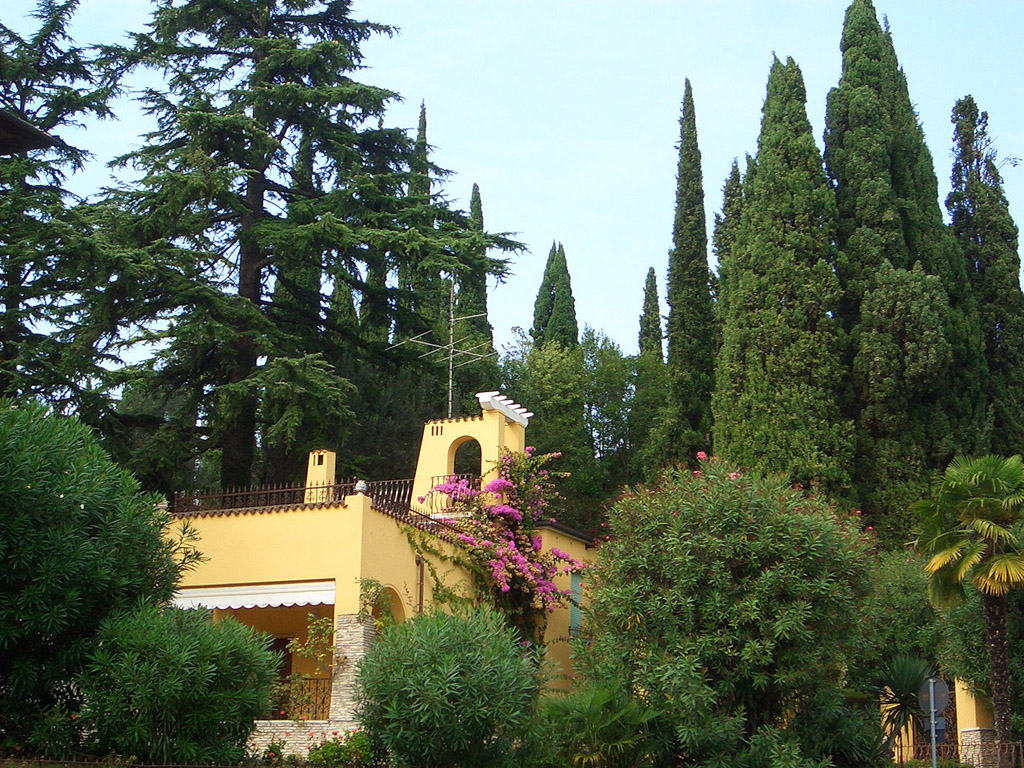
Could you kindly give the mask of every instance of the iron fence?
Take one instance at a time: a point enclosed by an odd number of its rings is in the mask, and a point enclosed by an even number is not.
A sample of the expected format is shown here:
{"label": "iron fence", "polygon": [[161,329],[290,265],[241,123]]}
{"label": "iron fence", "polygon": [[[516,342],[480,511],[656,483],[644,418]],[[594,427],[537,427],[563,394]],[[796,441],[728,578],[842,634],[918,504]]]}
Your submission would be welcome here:
{"label": "iron fence", "polygon": [[329,718],[332,687],[332,679],[316,678],[302,678],[289,681],[282,685],[267,718],[271,720],[325,720]]}
{"label": "iron fence", "polygon": [[219,514],[226,511],[242,511],[291,506],[298,506],[309,503],[321,503],[344,502],[346,496],[353,492],[353,480],[329,484],[309,486],[299,486],[283,484],[262,486],[254,488],[176,492],[171,499],[168,510],[173,516]]}

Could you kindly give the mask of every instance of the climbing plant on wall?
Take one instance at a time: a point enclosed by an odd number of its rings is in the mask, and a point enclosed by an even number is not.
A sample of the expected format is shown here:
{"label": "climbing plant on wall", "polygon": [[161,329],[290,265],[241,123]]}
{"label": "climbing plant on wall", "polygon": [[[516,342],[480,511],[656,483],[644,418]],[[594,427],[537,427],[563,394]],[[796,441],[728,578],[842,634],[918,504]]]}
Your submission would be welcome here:
{"label": "climbing plant on wall", "polygon": [[447,559],[470,572],[478,598],[485,598],[494,604],[527,641],[542,642],[548,612],[571,601],[570,591],[557,588],[556,576],[583,571],[586,565],[555,547],[543,549],[540,529],[545,522],[553,523],[552,506],[558,496],[554,481],[559,474],[545,468],[548,462],[560,456],[556,453],[538,454],[528,446],[523,453],[505,452],[496,464],[499,475],[480,490],[473,488],[466,480],[455,477],[434,487],[432,493],[448,498],[446,525],[452,530],[456,552]]}

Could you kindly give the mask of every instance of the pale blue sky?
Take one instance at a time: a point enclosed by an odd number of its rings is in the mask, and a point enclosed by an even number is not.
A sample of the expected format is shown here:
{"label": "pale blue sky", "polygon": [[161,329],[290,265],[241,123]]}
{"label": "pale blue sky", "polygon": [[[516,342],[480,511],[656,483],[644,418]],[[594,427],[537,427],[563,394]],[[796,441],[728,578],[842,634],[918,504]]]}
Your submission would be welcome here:
{"label": "pale blue sky", "polygon": [[[499,345],[510,340],[512,326],[530,326],[532,306],[552,239],[565,245],[580,322],[604,331],[628,352],[634,352],[646,269],[656,267],[663,302],[673,213],[678,119],[684,79],[689,76],[694,90],[709,226],[721,204],[721,187],[733,159],[755,151],[766,78],[773,54],[793,57],[802,68],[807,86],[809,115],[820,148],[826,96],[840,75],[839,41],[847,0],[639,0],[626,4],[604,0],[354,0],[354,15],[400,28],[395,38],[379,38],[365,45],[362,80],[398,91],[405,101],[393,109],[391,123],[414,129],[421,99],[426,102],[434,162],[454,172],[443,190],[459,206],[466,207],[472,183],[480,183],[487,228],[517,232],[530,251],[516,258],[511,278],[490,293],[490,315]],[[970,92],[990,116],[990,131],[1001,156],[1024,157],[1024,63],[1017,49],[1024,24],[1024,3],[1001,0],[875,0],[879,15],[886,15],[935,161],[941,197],[948,191],[951,138],[950,111],[956,99]],[[146,22],[146,4],[140,0],[82,0],[79,36],[83,42],[111,41]],[[70,138],[105,159],[131,146],[146,125],[126,104],[120,124],[106,124]],[[1024,167],[1002,169],[1012,212],[1019,217],[1024,204]],[[34,0],[5,0],[0,20],[21,29]],[[98,169],[80,179],[82,192],[104,182]]]}

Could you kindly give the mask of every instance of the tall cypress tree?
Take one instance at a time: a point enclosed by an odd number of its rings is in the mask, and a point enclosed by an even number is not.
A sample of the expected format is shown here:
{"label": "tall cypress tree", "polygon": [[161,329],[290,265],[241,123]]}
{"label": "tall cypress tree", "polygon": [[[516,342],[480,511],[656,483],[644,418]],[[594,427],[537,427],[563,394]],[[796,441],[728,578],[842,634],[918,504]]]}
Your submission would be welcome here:
{"label": "tall cypress tree", "polygon": [[[454,335],[457,349],[469,354],[457,359],[457,381],[459,392],[456,402],[461,402],[466,412],[473,412],[472,408],[477,407],[474,393],[498,387],[500,375],[493,340],[493,329],[488,318],[487,275],[483,258],[487,247],[482,245],[474,249],[466,267],[458,273],[455,309],[456,323]],[[479,186],[474,182],[470,200],[470,230],[484,236],[484,221]],[[484,356],[481,360],[475,356]]]}
{"label": "tall cypress tree", "polygon": [[657,282],[655,268],[650,267],[645,280],[642,311],[639,323],[638,346],[640,355],[647,354],[653,355],[663,361],[663,338],[660,309],[657,288]]}
{"label": "tall cypress tree", "polygon": [[574,301],[564,248],[561,243],[553,243],[547,260],[543,278],[535,303],[533,326],[530,333],[537,347],[556,342],[566,349],[575,348],[578,344],[579,333]]}
{"label": "tall cypress tree", "polygon": [[1020,283],[1021,262],[1018,252],[1018,230],[1011,217],[998,168],[997,157],[988,135],[988,114],[979,110],[972,96],[966,96],[957,102],[952,112],[954,128],[954,159],[951,191],[946,200],[953,232],[966,261],[973,291],[978,303],[988,374],[986,388],[992,420],[991,451],[1006,455],[1019,452],[1024,444],[1024,377],[1020,374],[1024,360],[1024,296]]}
{"label": "tall cypress tree", "polygon": [[717,273],[713,284],[715,288],[715,350],[716,356],[721,346],[722,323],[727,312],[726,301],[730,292],[726,287],[730,279],[730,267],[738,234],[742,208],[742,183],[738,163],[734,160],[723,188],[723,205],[721,214],[716,213],[713,237],[713,246],[718,266]]}
{"label": "tall cypress tree", "polygon": [[640,351],[635,359],[635,379],[633,399],[628,418],[629,436],[632,452],[630,473],[633,478],[655,479],[664,467],[665,457],[662,452],[660,435],[653,430],[665,406],[666,370],[663,348],[663,335],[655,269],[651,266],[645,280],[642,311],[639,322],[638,346]]}
{"label": "tall cypress tree", "polygon": [[[853,372],[843,398],[845,414],[856,419],[857,447],[854,475],[860,504],[879,527],[897,539],[906,533],[906,505],[926,492],[929,471],[944,466],[954,453],[982,450],[986,442],[984,400],[981,389],[985,377],[977,310],[964,263],[941,220],[934,170],[889,33],[879,25],[871,0],[855,0],[847,10],[842,37],[843,70],[840,84],[829,93],[826,117],[825,162],[835,188],[839,214],[837,271],[843,290],[838,314],[849,335],[847,362]],[[947,364],[959,371],[952,381],[939,380]],[[926,340],[943,342],[926,348]],[[921,310],[912,316],[911,305]]]}
{"label": "tall cypress tree", "polygon": [[708,448],[711,428],[711,394],[713,387],[714,321],[707,254],[707,239],[700,152],[698,145],[692,89],[688,78],[685,82],[681,117],[673,243],[669,258],[667,290],[667,339],[669,399],[660,430],[666,456],[671,460],[686,460],[699,450]]}
{"label": "tall cypress tree", "polygon": [[747,466],[788,473],[794,482],[817,485],[839,495],[849,484],[847,466],[852,453],[850,424],[839,415],[838,394],[842,377],[840,331],[834,316],[840,294],[835,272],[835,200],[824,174],[805,109],[806,94],[800,68],[790,59],[784,64],[776,59],[769,75],[756,163],[744,197],[740,229],[733,251],[722,347],[715,376],[719,385],[713,399],[716,453]]}

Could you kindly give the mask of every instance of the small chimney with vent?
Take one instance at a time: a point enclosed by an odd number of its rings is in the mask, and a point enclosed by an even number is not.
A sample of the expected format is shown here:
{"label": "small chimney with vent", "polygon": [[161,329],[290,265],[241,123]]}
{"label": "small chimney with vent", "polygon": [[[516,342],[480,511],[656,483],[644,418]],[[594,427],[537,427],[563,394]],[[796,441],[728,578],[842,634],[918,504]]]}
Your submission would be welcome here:
{"label": "small chimney with vent", "polygon": [[308,504],[328,501],[332,498],[331,493],[331,488],[335,483],[336,453],[328,450],[314,450],[309,453],[305,490],[304,503]]}

